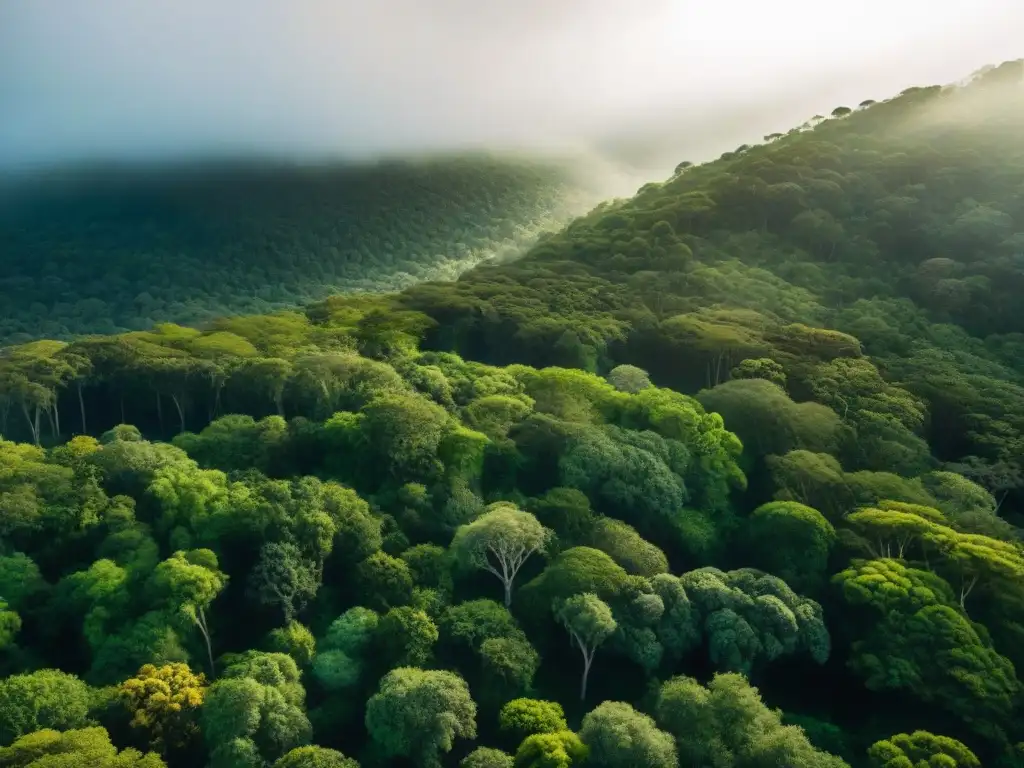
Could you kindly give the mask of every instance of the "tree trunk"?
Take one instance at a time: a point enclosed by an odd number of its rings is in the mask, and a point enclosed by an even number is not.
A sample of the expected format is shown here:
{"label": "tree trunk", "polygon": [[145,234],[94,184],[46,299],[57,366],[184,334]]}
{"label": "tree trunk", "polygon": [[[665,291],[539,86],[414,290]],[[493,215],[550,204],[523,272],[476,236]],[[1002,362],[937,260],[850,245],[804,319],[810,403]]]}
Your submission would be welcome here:
{"label": "tree trunk", "polygon": [[208,657],[210,672],[211,681],[215,675],[215,669],[211,642],[209,632],[206,623],[205,615],[202,608],[197,608],[197,618],[196,622],[203,636],[206,646]]}
{"label": "tree trunk", "polygon": [[36,410],[36,417],[34,422],[26,404],[22,403],[21,405],[24,416],[31,432],[34,444],[38,446],[40,444],[40,440],[38,422],[38,407]]}
{"label": "tree trunk", "polygon": [[87,427],[86,416],[82,386],[80,382],[78,382],[76,387],[78,400],[80,411],[82,433],[83,435],[88,434]]}
{"label": "tree trunk", "polygon": [[184,433],[186,431],[185,416],[184,410],[177,395],[172,394],[171,397],[179,415],[180,425],[180,433]]}
{"label": "tree trunk", "polygon": [[52,409],[53,413],[55,436],[59,437],[61,434],[60,417],[58,399],[55,393]]}
{"label": "tree trunk", "polygon": [[54,415],[55,406],[49,405],[45,410],[50,427],[52,436],[56,438],[58,434],[58,430]]}
{"label": "tree trunk", "polygon": [[584,701],[586,697],[588,678],[593,658],[593,650],[589,654],[584,648],[583,652],[584,658],[584,671],[582,675],[580,701]]}
{"label": "tree trunk", "polygon": [[512,588],[512,579],[503,579],[504,589],[504,604],[506,608],[510,607],[512,598],[511,590]]}
{"label": "tree trunk", "polygon": [[1009,489],[1005,489],[1000,497],[994,510],[993,509],[993,514],[998,514],[999,511],[1009,493]]}

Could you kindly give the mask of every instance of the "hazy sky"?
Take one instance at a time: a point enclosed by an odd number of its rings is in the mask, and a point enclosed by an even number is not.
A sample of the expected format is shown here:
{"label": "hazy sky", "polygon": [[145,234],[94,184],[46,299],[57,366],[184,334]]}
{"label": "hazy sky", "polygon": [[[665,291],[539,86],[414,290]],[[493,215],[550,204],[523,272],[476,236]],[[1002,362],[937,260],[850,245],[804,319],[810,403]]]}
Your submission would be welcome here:
{"label": "hazy sky", "polygon": [[780,129],[839,104],[889,96],[910,85],[952,82],[985,64],[1024,56],[1024,1],[1014,0],[620,0],[0,0],[0,164],[106,157],[186,155],[199,152],[266,152],[302,155],[386,153],[474,145],[544,147],[574,144],[620,148],[628,139],[644,144],[668,143],[692,159]]}

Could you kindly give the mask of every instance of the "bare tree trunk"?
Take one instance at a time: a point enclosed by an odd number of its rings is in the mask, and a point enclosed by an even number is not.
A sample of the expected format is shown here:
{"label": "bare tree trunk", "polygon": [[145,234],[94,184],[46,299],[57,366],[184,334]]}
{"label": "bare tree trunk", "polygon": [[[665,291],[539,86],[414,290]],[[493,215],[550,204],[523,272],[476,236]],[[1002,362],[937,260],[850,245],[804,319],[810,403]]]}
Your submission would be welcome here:
{"label": "bare tree trunk", "polygon": [[83,435],[88,434],[87,427],[86,416],[82,386],[80,382],[78,382],[76,387],[78,400],[80,411],[82,433]]}
{"label": "bare tree trunk", "polygon": [[584,658],[584,671],[582,677],[580,698],[582,702],[586,697],[588,678],[594,655],[594,649],[589,652],[581,646]]}
{"label": "bare tree trunk", "polygon": [[993,514],[998,514],[999,511],[1003,503],[1007,497],[1009,493],[1009,489],[1005,489],[1000,497],[994,510],[993,509]]}
{"label": "bare tree trunk", "polygon": [[171,397],[179,415],[180,425],[180,433],[184,433],[186,431],[185,416],[184,410],[180,401],[176,394],[172,394]]}
{"label": "bare tree trunk", "polygon": [[57,425],[55,421],[54,414],[55,407],[51,403],[45,410],[50,427],[52,437],[57,437],[58,433]]}
{"label": "bare tree trunk", "polygon": [[55,436],[60,436],[61,432],[58,398],[55,394],[52,408],[53,412],[53,417],[55,429]]}
{"label": "bare tree trunk", "polygon": [[212,651],[212,645],[203,609],[198,607],[196,623],[202,633],[206,646],[208,657],[210,672],[211,681],[215,675],[215,669]]}
{"label": "bare tree trunk", "polygon": [[26,404],[22,403],[21,405],[23,413],[32,435],[33,441],[36,446],[40,445],[39,414],[38,407],[36,408],[34,421],[31,415]]}

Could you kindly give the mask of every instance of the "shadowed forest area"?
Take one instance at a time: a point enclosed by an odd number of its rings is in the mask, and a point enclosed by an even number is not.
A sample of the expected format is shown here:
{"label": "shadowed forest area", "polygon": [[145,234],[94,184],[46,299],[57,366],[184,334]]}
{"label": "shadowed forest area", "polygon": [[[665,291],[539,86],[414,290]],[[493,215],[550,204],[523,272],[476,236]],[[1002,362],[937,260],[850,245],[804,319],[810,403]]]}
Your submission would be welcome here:
{"label": "shadowed forest area", "polygon": [[267,312],[316,300],[340,291],[394,291],[423,279],[451,279],[486,258],[519,256],[543,232],[556,229],[594,198],[560,164],[477,156],[319,167],[247,162],[149,168],[94,168],[29,176],[0,191],[0,248],[6,268],[0,279],[0,297],[6,309],[0,322],[0,342],[146,329],[156,322],[203,323],[227,314]]}
{"label": "shadowed forest area", "polygon": [[[169,279],[146,289],[157,309],[103,321],[140,330],[99,336],[92,321],[40,333],[27,304],[6,333],[46,336],[3,348],[0,363],[0,745],[0,765],[133,767],[326,768],[393,766],[664,768],[1024,766],[1021,673],[1024,655],[1024,195],[1024,61],[986,69],[959,85],[912,88],[891,99],[846,106],[704,164],[681,163],[669,180],[647,184],[631,199],[608,202],[541,239],[519,260],[480,264],[453,281],[420,282],[401,291],[327,296],[297,309],[247,314],[231,267],[187,269],[211,301],[167,323],[190,283]],[[312,233],[286,304],[330,282],[305,264],[370,288],[394,265],[414,277],[431,277],[430,250],[419,251],[418,270],[366,239],[368,273],[329,258]],[[541,221],[535,198],[515,191],[516,212],[467,181],[467,195],[495,212],[481,239],[516,237],[510,221]],[[152,274],[127,275],[104,300],[115,315]],[[428,209],[398,232],[450,243]],[[42,317],[64,273],[29,279]],[[112,263],[127,265],[142,226],[112,248]],[[303,219],[282,225],[288,236],[305,237]],[[333,219],[327,199],[311,221]],[[252,271],[252,286],[275,282]]]}

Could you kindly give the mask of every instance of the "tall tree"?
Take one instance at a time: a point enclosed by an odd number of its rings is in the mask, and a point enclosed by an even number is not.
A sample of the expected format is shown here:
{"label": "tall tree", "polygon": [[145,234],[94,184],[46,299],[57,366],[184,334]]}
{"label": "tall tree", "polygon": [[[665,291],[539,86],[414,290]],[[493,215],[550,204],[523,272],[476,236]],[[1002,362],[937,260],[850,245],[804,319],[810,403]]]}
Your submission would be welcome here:
{"label": "tall tree", "polygon": [[451,546],[456,558],[464,567],[485,569],[498,578],[503,585],[505,606],[511,605],[513,582],[521,567],[532,554],[543,551],[550,537],[550,532],[541,525],[533,515],[505,502],[499,502],[490,506],[479,518],[457,530]]}
{"label": "tall tree", "polygon": [[593,593],[584,593],[569,598],[555,607],[556,616],[566,629],[581,652],[584,662],[584,667],[581,682],[580,697],[583,701],[586,697],[588,678],[597,648],[615,631],[617,624],[608,605]]}

